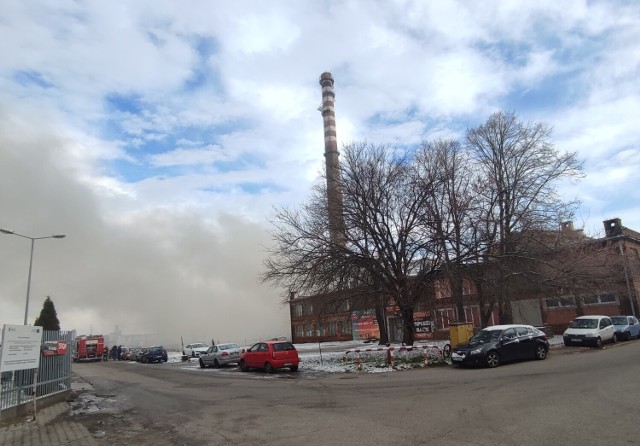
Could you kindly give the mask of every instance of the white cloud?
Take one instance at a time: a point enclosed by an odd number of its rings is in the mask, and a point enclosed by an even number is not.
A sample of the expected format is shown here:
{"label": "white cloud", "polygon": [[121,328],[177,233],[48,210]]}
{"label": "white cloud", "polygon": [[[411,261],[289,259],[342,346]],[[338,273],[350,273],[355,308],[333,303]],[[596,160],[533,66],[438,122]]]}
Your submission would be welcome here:
{"label": "white cloud", "polygon": [[151,157],[151,164],[155,166],[170,166],[193,165],[207,165],[219,160],[228,159],[224,154],[219,146],[210,146],[202,149],[188,149],[180,148],[167,152],[162,153]]}
{"label": "white cloud", "polygon": [[[517,111],[523,120],[543,120],[555,127],[554,141],[559,149],[575,151],[585,160],[587,179],[562,191],[585,201],[578,218],[598,229],[602,219],[619,216],[625,225],[640,230],[636,173],[640,167],[637,118],[640,114],[640,27],[640,7],[634,3],[613,1],[467,2],[380,1],[247,3],[111,2],[107,5],[84,2],[49,3],[37,0],[4,4],[0,32],[0,194],[3,226],[31,235],[64,231],[68,238],[38,242],[33,281],[33,315],[47,294],[51,294],[67,327],[106,332],[112,329],[157,331],[157,327],[192,336],[233,338],[288,334],[286,310],[276,304],[282,293],[258,282],[264,245],[269,243],[266,220],[273,206],[298,204],[325,165],[318,75],[329,69],[335,77],[337,131],[340,144],[357,140],[409,144],[436,137],[458,137],[498,108]],[[26,240],[0,236],[6,267],[0,270],[0,302],[6,322],[21,323],[26,282]],[[198,313],[176,320],[186,306],[200,308]],[[213,317],[217,333],[205,332]],[[531,103],[516,103],[518,97],[534,98]]]}

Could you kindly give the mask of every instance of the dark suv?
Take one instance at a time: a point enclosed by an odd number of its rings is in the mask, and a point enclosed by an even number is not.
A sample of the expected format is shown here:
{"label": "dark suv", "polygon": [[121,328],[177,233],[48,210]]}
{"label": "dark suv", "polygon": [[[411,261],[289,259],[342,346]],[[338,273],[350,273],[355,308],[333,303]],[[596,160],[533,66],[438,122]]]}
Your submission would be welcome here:
{"label": "dark suv", "polygon": [[167,362],[168,358],[166,349],[162,346],[155,346],[147,348],[147,351],[141,354],[140,361],[144,363],[159,362]]}

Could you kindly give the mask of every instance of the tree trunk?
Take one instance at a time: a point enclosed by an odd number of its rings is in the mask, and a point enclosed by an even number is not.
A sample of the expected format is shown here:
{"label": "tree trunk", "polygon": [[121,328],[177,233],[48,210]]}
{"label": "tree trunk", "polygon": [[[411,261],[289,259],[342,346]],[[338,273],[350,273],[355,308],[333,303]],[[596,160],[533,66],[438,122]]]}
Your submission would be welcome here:
{"label": "tree trunk", "polygon": [[480,318],[481,316],[481,328],[484,328],[488,326],[490,319],[495,307],[495,303],[491,303],[486,305],[481,305]]}
{"label": "tree trunk", "polygon": [[466,314],[464,308],[464,303],[463,290],[462,279],[458,277],[450,279],[450,281],[454,303],[455,303],[456,310],[457,322],[467,322],[466,318]]}
{"label": "tree trunk", "polygon": [[379,303],[375,305],[376,319],[378,323],[379,331],[380,335],[379,344],[382,345],[388,344],[389,340],[385,315],[384,303]]}
{"label": "tree trunk", "polygon": [[499,324],[513,324],[513,319],[512,310],[510,301],[504,300],[500,303],[499,307]]}
{"label": "tree trunk", "polygon": [[400,307],[403,321],[403,344],[409,346],[413,345],[415,339],[415,335],[414,316],[413,307],[410,306]]}
{"label": "tree trunk", "polygon": [[579,296],[575,296],[574,298],[576,307],[576,316],[583,316],[585,315],[584,310],[581,299]]}

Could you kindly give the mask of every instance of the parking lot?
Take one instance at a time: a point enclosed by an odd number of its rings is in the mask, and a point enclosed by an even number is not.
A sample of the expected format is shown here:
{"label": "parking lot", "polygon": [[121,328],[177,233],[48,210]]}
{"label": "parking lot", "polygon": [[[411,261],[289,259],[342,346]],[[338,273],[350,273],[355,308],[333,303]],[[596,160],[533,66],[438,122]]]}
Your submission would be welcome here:
{"label": "parking lot", "polygon": [[[637,436],[635,415],[640,385],[637,377],[640,372],[640,342],[634,340],[594,349],[577,347],[553,349],[547,360],[514,362],[494,369],[481,368],[433,367],[387,373],[333,373],[301,368],[297,373],[282,371],[270,375],[263,372],[242,373],[237,368],[201,369],[195,361],[146,364],[119,362],[74,364],[74,372],[93,387],[84,394],[93,396],[89,411],[78,410],[75,416],[91,430],[102,429],[107,433],[99,442],[112,445],[125,444],[155,445],[192,444],[328,444],[479,444],[593,444],[603,442],[627,442]],[[602,427],[616,425],[615,430]]]}

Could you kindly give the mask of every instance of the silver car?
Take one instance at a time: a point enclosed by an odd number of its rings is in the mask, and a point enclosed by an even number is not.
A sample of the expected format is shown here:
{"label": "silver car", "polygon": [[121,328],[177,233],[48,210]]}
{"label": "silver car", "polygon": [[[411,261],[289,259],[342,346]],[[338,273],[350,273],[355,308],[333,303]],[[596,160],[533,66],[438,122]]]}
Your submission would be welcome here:
{"label": "silver car", "polygon": [[212,345],[206,352],[200,355],[199,360],[200,367],[204,368],[208,366],[212,366],[216,368],[222,365],[233,363],[237,364],[239,362],[241,354],[241,347],[234,343],[228,343],[224,344]]}

